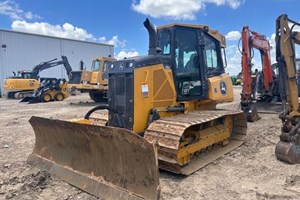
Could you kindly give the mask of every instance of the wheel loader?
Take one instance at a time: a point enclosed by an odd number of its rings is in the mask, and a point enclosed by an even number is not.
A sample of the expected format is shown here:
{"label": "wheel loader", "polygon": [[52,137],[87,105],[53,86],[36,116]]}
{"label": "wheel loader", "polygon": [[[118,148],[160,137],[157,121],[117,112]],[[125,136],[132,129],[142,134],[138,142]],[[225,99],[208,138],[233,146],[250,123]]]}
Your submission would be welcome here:
{"label": "wheel loader", "polygon": [[74,71],[72,73],[72,78],[70,79],[68,87],[72,90],[78,90],[81,92],[88,92],[91,99],[96,102],[102,102],[107,103],[108,77],[108,68],[115,59],[111,57],[97,57],[97,58],[93,60],[91,69],[89,72],[88,70]]}
{"label": "wheel loader", "polygon": [[116,61],[109,67],[108,80],[109,89],[108,94],[108,105],[101,105],[90,110],[83,119],[77,119],[66,121],[55,119],[48,119],[34,116],[29,120],[35,132],[36,140],[34,149],[28,158],[28,163],[54,174],[71,184],[98,197],[105,199],[158,199],[160,195],[159,175],[158,168],[177,174],[189,175],[243,144],[247,129],[247,120],[245,115],[242,111],[217,109],[216,104],[233,101],[233,89],[230,77],[224,72],[225,64],[222,55],[226,46],[225,37],[216,30],[211,29],[205,25],[171,24],[154,28],[153,24],[147,19],[144,24],[149,34],[149,55],[130,58]]}

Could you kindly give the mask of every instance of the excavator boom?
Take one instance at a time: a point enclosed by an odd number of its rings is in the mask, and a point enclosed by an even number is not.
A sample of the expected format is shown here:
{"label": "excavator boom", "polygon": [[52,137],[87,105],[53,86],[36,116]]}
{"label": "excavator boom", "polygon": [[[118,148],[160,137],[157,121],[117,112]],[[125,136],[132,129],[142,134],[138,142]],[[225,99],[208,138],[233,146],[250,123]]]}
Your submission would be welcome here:
{"label": "excavator boom", "polygon": [[259,50],[261,55],[262,70],[263,78],[263,89],[267,94],[271,93],[270,89],[273,82],[273,76],[270,57],[270,46],[268,41],[265,36],[258,33],[250,30],[248,26],[244,26],[242,32],[242,61],[243,87],[243,91],[241,95],[241,108],[247,115],[247,121],[253,122],[259,120],[258,109],[257,111],[255,92],[256,94],[256,81],[258,73],[254,74],[255,78],[252,78],[253,74],[252,73],[252,49],[254,48]]}
{"label": "excavator boom", "polygon": [[275,39],[276,45],[276,58],[278,63],[279,75],[279,80],[281,84],[281,93],[282,103],[283,107],[282,112],[279,116],[282,121],[282,127],[281,131],[280,140],[276,146],[275,153],[277,158],[286,162],[293,163],[300,163],[300,136],[299,132],[300,128],[300,118],[298,96],[298,88],[296,76],[296,67],[295,48],[295,44],[300,44],[300,32],[293,31],[294,27],[298,26],[299,28],[300,24],[297,22],[288,18],[285,14],[278,17],[276,21],[276,35]]}

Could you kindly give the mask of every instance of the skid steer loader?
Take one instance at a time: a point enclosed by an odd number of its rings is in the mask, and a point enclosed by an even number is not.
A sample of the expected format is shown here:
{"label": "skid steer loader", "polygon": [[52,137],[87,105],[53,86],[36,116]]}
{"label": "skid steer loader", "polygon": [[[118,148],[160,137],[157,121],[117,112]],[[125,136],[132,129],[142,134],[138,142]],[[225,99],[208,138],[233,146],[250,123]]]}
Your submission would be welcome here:
{"label": "skid steer loader", "polygon": [[[225,73],[222,56],[225,46],[225,37],[215,30],[210,30],[208,26],[198,25],[171,24],[155,28],[148,19],[143,23],[149,32],[149,51],[147,56],[135,57],[116,61],[109,67],[108,80],[109,87],[108,96],[108,105],[101,105],[89,111],[83,119],[65,121],[36,117],[29,119],[35,133],[36,139],[34,150],[28,159],[29,163],[54,174],[73,185],[101,198],[108,199],[159,199],[160,190],[158,168],[178,174],[188,175],[243,144],[247,129],[247,120],[243,111],[215,109],[218,103],[233,101],[233,89],[230,76]],[[108,109],[108,114],[98,110]]]}

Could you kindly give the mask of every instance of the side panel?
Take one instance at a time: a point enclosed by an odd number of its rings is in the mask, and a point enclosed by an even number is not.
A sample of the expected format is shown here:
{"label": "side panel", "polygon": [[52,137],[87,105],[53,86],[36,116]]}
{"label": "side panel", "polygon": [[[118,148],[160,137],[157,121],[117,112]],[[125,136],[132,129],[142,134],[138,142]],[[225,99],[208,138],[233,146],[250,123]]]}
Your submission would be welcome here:
{"label": "side panel", "polygon": [[40,85],[40,84],[37,80],[33,79],[6,79],[4,82],[4,89],[5,91],[28,90],[33,90],[37,89]]}
{"label": "side panel", "polygon": [[208,79],[209,81],[209,96],[208,94],[209,100],[210,100],[218,102],[229,102],[233,101],[234,96],[233,95],[233,89],[232,82],[230,76],[226,74],[222,74],[222,75],[213,77]]}
{"label": "side panel", "polygon": [[170,69],[165,69],[162,65],[158,64],[153,66],[138,68],[134,70],[134,101],[135,99],[134,108],[134,132],[139,132],[145,130],[147,125],[147,121],[149,116],[150,111],[152,108],[159,109],[164,109],[168,107],[176,104],[176,94],[173,79],[171,74]]}

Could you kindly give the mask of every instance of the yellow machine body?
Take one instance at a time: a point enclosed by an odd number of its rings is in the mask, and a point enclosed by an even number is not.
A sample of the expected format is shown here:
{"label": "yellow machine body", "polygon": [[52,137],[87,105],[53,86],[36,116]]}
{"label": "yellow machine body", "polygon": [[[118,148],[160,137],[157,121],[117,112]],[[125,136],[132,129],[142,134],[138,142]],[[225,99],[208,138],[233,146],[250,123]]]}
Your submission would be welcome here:
{"label": "yellow machine body", "polygon": [[[139,68],[134,71],[134,88],[136,88],[134,91],[134,102],[135,100],[134,109],[134,116],[139,116],[134,118],[134,123],[133,131],[138,132],[142,131],[146,129],[150,109],[164,110],[166,107],[175,106],[179,104],[184,104],[186,109],[185,113],[187,113],[198,110],[216,109],[216,104],[220,103],[229,102],[233,101],[233,89],[231,80],[229,75],[225,74],[218,76],[212,77],[208,79],[209,86],[208,99],[199,101],[195,100],[196,101],[178,102],[176,100],[176,92],[174,84],[174,80],[170,69],[166,69],[161,65],[155,65],[142,68]],[[168,117],[178,115],[183,113],[165,112],[161,112],[161,118]],[[222,94],[220,90],[220,82],[225,82],[228,87],[225,95]],[[143,86],[148,88],[149,92],[148,95],[143,95],[142,90]]]}
{"label": "yellow machine body", "polygon": [[115,59],[114,59],[110,57],[97,57],[97,58],[93,60],[91,70],[83,70],[81,71],[81,75],[79,81],[76,83],[72,83],[74,82],[69,83],[69,88],[72,90],[78,90],[82,92],[89,92],[90,98],[96,102],[103,102],[106,97],[107,92],[108,88],[108,80],[107,76],[108,68],[110,65]]}
{"label": "yellow machine body", "polygon": [[[33,152],[28,158],[28,162],[44,170],[50,171],[69,183],[101,198],[108,199],[158,199],[160,192],[158,173],[158,168],[178,174],[188,175],[203,167],[243,144],[247,129],[246,115],[242,111],[217,109],[216,104],[233,101],[233,88],[230,76],[225,73],[221,50],[226,46],[225,37],[215,30],[210,30],[208,26],[172,24],[160,27],[156,30],[147,19],[144,24],[149,33],[149,54],[145,56],[134,57],[116,61],[110,66],[108,76],[108,104],[98,106],[89,111],[83,119],[65,121],[32,117],[30,121],[36,135],[36,143]],[[96,112],[105,108],[109,111]]]}
{"label": "yellow machine body", "polygon": [[24,90],[29,91],[27,90],[32,90],[32,91],[36,89],[40,86],[40,83],[35,79],[22,79],[12,78],[8,78],[4,80],[4,91],[8,92],[13,91],[17,91]]}

